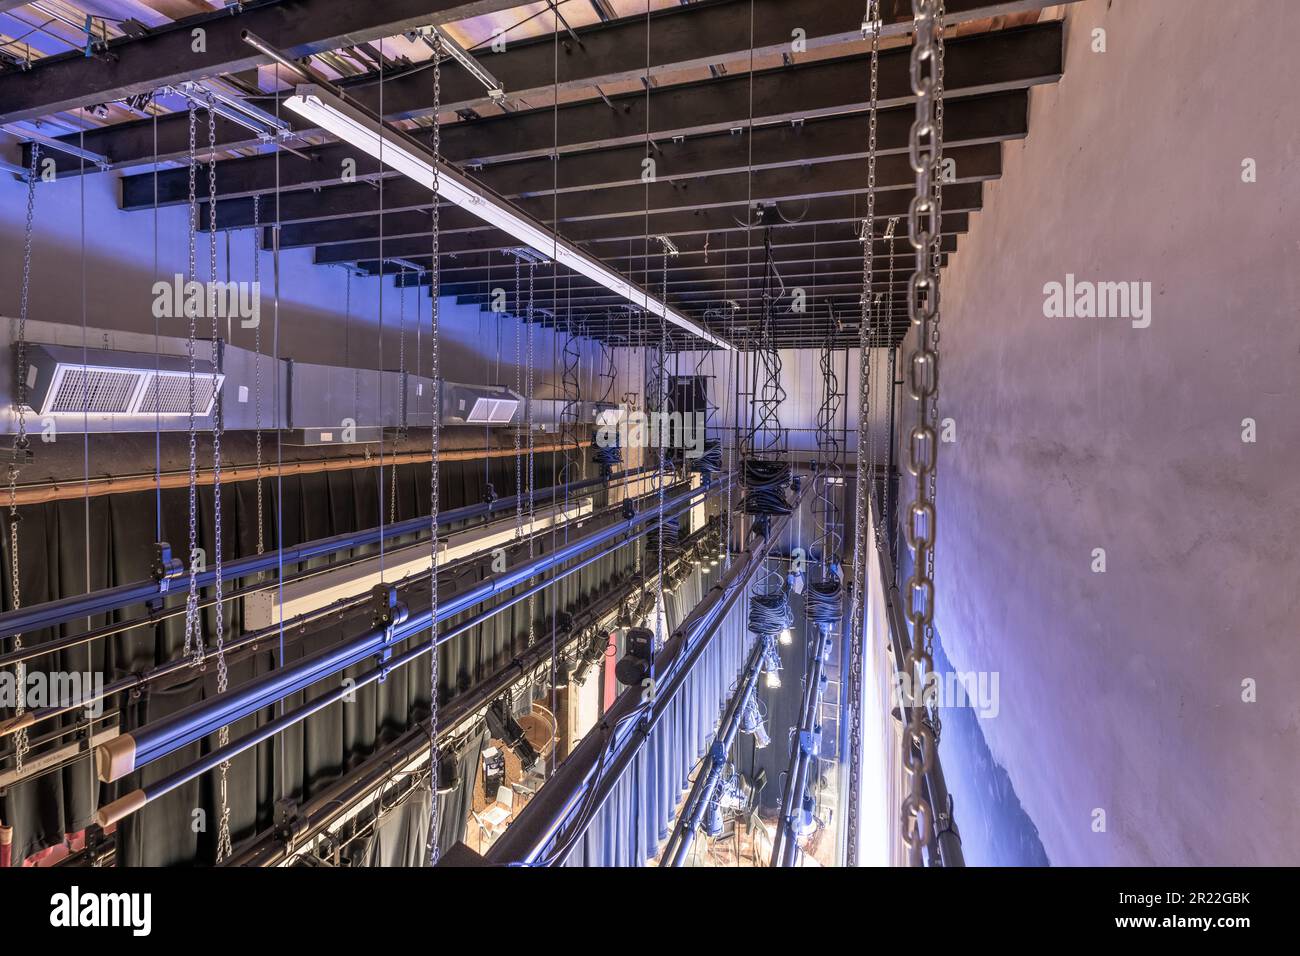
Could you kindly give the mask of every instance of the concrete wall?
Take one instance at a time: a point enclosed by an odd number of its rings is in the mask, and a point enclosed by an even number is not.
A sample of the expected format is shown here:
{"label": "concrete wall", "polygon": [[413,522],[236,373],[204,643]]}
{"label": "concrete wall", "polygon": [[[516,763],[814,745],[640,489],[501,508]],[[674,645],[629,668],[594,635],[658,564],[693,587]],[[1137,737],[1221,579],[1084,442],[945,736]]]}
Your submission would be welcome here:
{"label": "concrete wall", "polygon": [[[188,271],[186,206],[127,212],[118,208],[118,173],[95,173],[84,177],[68,176],[38,186],[34,221],[30,318],[89,329],[88,345],[99,345],[93,330],[186,335],[186,320],[153,318],[154,283]],[[290,249],[282,251],[277,354],[302,362],[368,368],[397,369],[403,301],[392,279],[354,277],[351,281],[351,309],[347,310],[348,278],[344,268],[314,265],[311,249]],[[486,384],[499,374],[503,384],[513,384],[517,326],[513,319],[443,300],[442,366],[447,379]],[[0,315],[18,315],[27,186],[8,173],[0,173]],[[223,279],[253,280],[253,230],[238,230],[218,236],[218,271]],[[406,291],[404,306],[409,369],[428,362],[426,335],[417,354],[416,325],[429,323],[430,301],[426,290]],[[558,373],[557,347],[549,331],[538,330],[533,344],[538,396],[546,396]],[[272,255],[261,252],[263,352],[269,355],[276,346]],[[235,322],[229,330],[229,343],[252,350],[254,331]],[[209,249],[206,235],[199,235],[196,251],[200,278],[206,278]],[[15,139],[0,136],[0,155],[12,162],[20,161]],[[591,345],[584,345],[584,361],[590,363]]]}
{"label": "concrete wall", "polygon": [[[941,415],[954,420],[957,441],[942,448],[939,483],[938,622],[946,655],[957,669],[1000,671],[1000,714],[979,722],[997,766],[955,783],[958,822],[969,832],[979,828],[980,791],[1004,767],[1053,864],[1295,864],[1300,858],[1300,687],[1297,470],[1300,466],[1300,284],[1299,280],[1300,62],[1291,47],[1300,29],[1300,5],[1289,0],[1245,0],[1228,8],[1212,0],[1088,0],[1068,7],[1066,71],[1061,83],[1032,91],[1029,139],[1004,145],[1004,178],[986,186],[985,203],[944,276]],[[1083,281],[1150,281],[1154,305],[1149,328],[1118,318],[1045,318],[1044,286],[1069,274]],[[1106,30],[1106,53],[1092,52],[1094,27]],[[1258,702],[1243,702],[1243,680],[1257,681]],[[1242,182],[1245,158],[1257,162],[1258,182]],[[1242,442],[1246,417],[1257,424],[1257,442]],[[1105,548],[1106,572],[1093,572],[1096,548]],[[1106,832],[1094,830],[1094,810],[1106,812]]]}

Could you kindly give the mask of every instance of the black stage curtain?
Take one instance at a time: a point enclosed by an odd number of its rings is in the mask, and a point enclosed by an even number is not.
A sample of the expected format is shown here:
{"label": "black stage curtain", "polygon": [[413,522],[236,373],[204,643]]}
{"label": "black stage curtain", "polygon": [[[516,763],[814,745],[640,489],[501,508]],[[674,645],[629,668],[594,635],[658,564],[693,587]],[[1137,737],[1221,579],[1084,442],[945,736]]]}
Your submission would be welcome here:
{"label": "black stage curtain", "polygon": [[[233,759],[228,780],[234,845],[271,826],[277,800],[303,801],[428,714],[429,663],[425,658],[358,691],[354,702],[336,704]],[[188,538],[188,494],[181,488],[21,507],[21,587],[25,606],[150,577],[153,541],[166,539],[183,560]],[[13,863],[88,826],[98,804],[183,768],[215,744],[212,738],[156,762],[112,785],[98,785],[88,757],[14,787],[0,796],[0,817],[14,829]],[[363,468],[264,480],[266,550],[377,525],[381,507],[380,468]],[[118,865],[207,865],[215,859],[218,776],[214,771],[167,794],[124,821],[117,832]],[[31,669],[102,673],[106,684],[181,656],[185,620],[179,615],[30,662]],[[523,602],[440,648],[440,698],[444,703],[511,661],[526,640],[529,602]],[[121,728],[128,731],[216,693],[215,661],[150,684],[137,696],[120,695],[106,703],[106,714],[120,708]],[[549,639],[553,611],[577,609],[631,573],[631,545],[537,596],[533,606],[537,639]],[[230,658],[231,687],[272,669],[282,652],[287,662],[315,652],[364,627],[358,616],[307,634],[286,632],[283,651],[277,641]],[[502,497],[515,494],[514,462],[502,458],[441,465],[440,509],[481,502],[488,480]],[[223,555],[228,560],[256,552],[256,486],[250,481],[223,486]],[[395,481],[398,521],[428,513],[429,464],[398,467]],[[135,608],[23,636],[27,646],[142,614]],[[200,486],[198,539],[213,561],[213,488]],[[77,714],[39,724],[32,737],[62,733],[61,743],[76,739]],[[242,632],[241,601],[228,602],[224,628],[228,639]],[[235,740],[276,715],[269,709],[230,727]],[[446,813],[446,847],[462,836],[464,812]],[[550,455],[538,455],[536,469],[538,487],[548,484],[557,464]],[[163,613],[185,607],[184,578],[167,598]],[[285,702],[286,709],[336,686],[337,677]],[[440,592],[449,595],[469,583],[463,572],[458,580],[441,577]],[[0,739],[0,762],[12,767],[13,738]],[[208,648],[214,644],[215,616],[209,608],[203,623]],[[385,491],[395,486],[392,466],[382,470]],[[379,550],[371,546],[338,557],[359,557]],[[9,515],[0,515],[0,534],[9,535]],[[427,597],[427,588],[406,598],[413,604]],[[6,578],[11,573],[9,550],[3,548]],[[478,579],[491,573],[483,566],[467,576]],[[356,676],[371,666],[363,663],[344,676]],[[7,586],[0,607],[12,607]],[[304,565],[316,568],[330,562],[321,558]],[[448,799],[453,810],[468,798]]]}

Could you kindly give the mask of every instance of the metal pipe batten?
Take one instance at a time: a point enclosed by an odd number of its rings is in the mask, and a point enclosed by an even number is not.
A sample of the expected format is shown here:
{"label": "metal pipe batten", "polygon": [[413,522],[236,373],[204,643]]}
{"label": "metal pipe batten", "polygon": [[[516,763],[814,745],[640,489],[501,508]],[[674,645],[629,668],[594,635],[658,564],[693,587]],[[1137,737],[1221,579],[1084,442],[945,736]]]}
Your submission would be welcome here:
{"label": "metal pipe batten", "polygon": [[[234,867],[247,866],[268,867],[278,865],[287,859],[295,846],[300,846],[324,832],[338,817],[365,798],[375,798],[378,787],[393,774],[393,768],[404,765],[429,748],[427,720],[367,759],[356,771],[332,783],[301,806],[291,845],[275,830],[265,832],[253,842],[238,850],[221,865]],[[449,733],[466,719],[510,688],[519,678],[552,657],[552,644],[539,641],[468,692],[457,695],[440,709],[441,737]],[[557,652],[564,652],[581,637],[584,630],[614,613],[623,599],[623,594],[616,592],[605,596],[577,613],[570,631],[556,645]],[[693,546],[710,531],[708,525],[687,538],[687,547]],[[459,627],[439,637],[440,645],[461,631]],[[518,597],[525,599],[530,595],[526,592]],[[682,558],[678,558],[673,565],[680,565]]]}
{"label": "metal pipe batten", "polygon": [[[118,610],[157,599],[168,593],[173,582],[150,579],[29,606],[0,614],[0,639]],[[272,551],[225,563],[222,572],[223,582],[276,569],[283,564],[292,564],[354,548],[371,545],[394,538],[427,530],[430,518],[426,516],[374,528],[332,536],[278,551]],[[517,495],[439,512],[438,527],[513,509],[526,496]],[[603,479],[595,478],[566,486],[554,485],[536,492],[532,497],[533,503],[607,484]],[[204,588],[215,584],[216,570],[207,570],[196,574],[197,588]],[[650,471],[644,467],[621,472],[611,480],[617,481]]]}
{"label": "metal pipe batten", "polygon": [[787,771],[781,810],[770,863],[771,866],[793,866],[797,859],[798,847],[794,824],[797,807],[802,805],[812,764],[818,754],[812,749],[819,746],[820,724],[817,718],[825,684],[825,667],[831,646],[830,625],[818,625],[816,645],[810,648],[810,664],[804,686],[800,720]]}
{"label": "metal pipe batten", "polygon": [[[95,751],[101,779],[109,782],[307,687],[398,644],[431,627],[431,609],[424,609],[394,626],[373,628],[341,645],[290,666],[269,673],[227,693],[186,707],[159,721],[119,737]],[[437,619],[439,623],[588,551],[658,518],[656,509],[610,524],[550,553],[497,575],[439,605]],[[665,509],[677,511],[727,486],[727,481],[683,493],[665,502]]]}

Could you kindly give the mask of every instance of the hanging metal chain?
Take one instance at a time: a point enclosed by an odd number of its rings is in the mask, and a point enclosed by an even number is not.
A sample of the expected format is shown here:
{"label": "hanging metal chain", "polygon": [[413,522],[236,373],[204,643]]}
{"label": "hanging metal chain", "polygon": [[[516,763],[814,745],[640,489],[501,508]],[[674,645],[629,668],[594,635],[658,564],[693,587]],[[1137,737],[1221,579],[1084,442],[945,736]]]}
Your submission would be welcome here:
{"label": "hanging metal chain", "polygon": [[[656,582],[657,600],[654,644],[656,651],[662,648],[666,640],[664,629],[666,610],[664,599],[664,542],[666,531],[664,524],[665,516],[665,468],[667,464],[667,443],[662,432],[665,417],[661,413],[660,422],[659,458],[656,476],[657,514],[658,529],[656,534],[657,556],[657,575]],[[655,398],[657,411],[666,414],[668,389],[666,365],[667,334],[665,313],[668,300],[668,246],[665,238],[662,261],[663,279],[662,300],[666,308],[660,312],[659,360],[661,364],[661,373],[658,380],[658,393]]]}
{"label": "hanging metal chain", "polygon": [[[944,129],[944,55],[945,51],[944,28],[945,0],[936,0],[935,74],[935,125],[936,135],[934,152],[936,172],[933,185],[936,218],[941,224],[942,208],[942,184],[944,177],[943,143]],[[934,235],[931,270],[937,287],[941,261],[941,228],[937,228]],[[941,736],[942,724],[936,700],[926,708],[936,747]],[[940,433],[939,384],[936,378],[931,404],[931,426],[936,436]],[[931,349],[938,363],[940,336],[940,314],[937,310],[931,322]],[[938,446],[933,466],[929,475],[928,494],[931,502],[937,502]],[[927,652],[932,660],[935,632],[932,620],[926,625],[924,639]],[[933,585],[935,577],[935,549],[932,543],[927,553],[926,573]]]}
{"label": "hanging metal chain", "polygon": [[879,47],[879,1],[870,0],[866,19],[871,31],[869,114],[867,219],[863,227],[863,287],[861,320],[859,328],[859,363],[860,387],[856,463],[857,479],[853,560],[854,578],[850,617],[849,705],[850,710],[848,821],[846,839],[847,864],[856,866],[858,861],[859,800],[861,783],[862,742],[861,713],[863,702],[863,648],[868,585],[867,552],[872,474],[868,451],[868,437],[871,411],[870,378],[870,353],[873,321],[872,272],[874,265],[874,226],[877,148]]}
{"label": "hanging metal chain", "polygon": [[[208,108],[208,143],[209,153],[208,172],[210,280],[209,307],[211,311],[212,344],[211,431],[213,448],[214,554],[214,603],[217,674],[216,691],[219,696],[228,690],[228,670],[224,647],[223,558],[223,528],[221,466],[222,408],[216,385],[220,371],[220,332],[216,297],[218,280],[217,249],[217,195],[216,176],[217,158],[215,112]],[[221,762],[219,770],[219,824],[216,856],[218,864],[232,854],[228,776],[230,760]],[[226,747],[230,742],[229,725],[218,730],[218,747]]]}
{"label": "hanging metal chain", "polygon": [[[895,237],[899,221],[897,217],[892,217],[888,222],[884,236],[889,245],[888,254],[888,263],[886,287],[891,290],[891,306],[887,313],[890,326],[890,351],[886,371],[888,375],[885,392],[885,398],[887,405],[887,416],[892,420],[892,401],[890,397],[895,386],[894,363],[894,353],[892,341],[892,324],[894,317],[892,303],[892,292],[896,271]],[[892,541],[886,523],[893,520],[892,488],[893,480],[892,469],[888,467],[890,462],[889,438],[886,438],[885,463],[886,467],[882,491],[881,521],[877,528],[877,536],[878,546],[888,541],[892,553]]]}
{"label": "hanging metal chain", "polygon": [[933,810],[924,793],[924,778],[934,759],[934,736],[917,695],[923,693],[934,661],[925,641],[926,628],[932,625],[935,599],[934,584],[927,571],[936,535],[936,508],[930,493],[930,480],[938,450],[930,409],[938,380],[938,356],[932,351],[931,332],[939,311],[940,292],[931,247],[940,229],[934,192],[939,139],[934,117],[937,82],[936,0],[913,0],[915,34],[910,63],[911,87],[917,98],[915,118],[910,129],[909,159],[916,176],[916,191],[909,208],[909,237],[915,253],[915,270],[909,282],[908,301],[909,320],[916,330],[916,344],[907,373],[909,392],[917,403],[916,419],[908,437],[908,469],[915,479],[914,498],[907,511],[905,521],[906,540],[914,552],[914,568],[903,592],[904,613],[913,630],[906,662],[906,675],[912,690],[901,760],[910,775],[909,793],[902,805],[902,837],[912,865],[922,865],[927,835],[934,827]]}
{"label": "hanging metal chain", "polygon": [[[404,268],[399,275],[399,380],[401,391],[399,406],[400,417],[399,438],[405,441],[407,422],[406,342],[405,318],[406,314],[406,271]],[[395,461],[391,469],[389,501],[389,525],[397,524],[398,477],[398,467]]]}
{"label": "hanging metal chain", "polygon": [[[522,355],[523,351],[523,324],[525,320],[522,308],[522,294],[520,264],[520,259],[516,254],[514,264],[515,316],[516,346],[515,358],[516,374],[516,394],[523,396],[524,392]],[[515,460],[516,518],[516,540],[523,537],[523,467],[521,435],[520,429],[517,424],[513,431]]]}
{"label": "hanging metal chain", "polygon": [[[528,279],[527,332],[526,399],[527,403],[527,437],[528,555],[530,562],[535,556],[535,485],[534,394],[534,326],[535,264],[530,261]],[[535,641],[535,595],[528,598],[528,619],[527,646],[532,647]]]}
{"label": "hanging metal chain", "polygon": [[196,138],[197,107],[191,99],[188,114],[189,151],[188,156],[188,250],[186,312],[189,324],[187,342],[188,372],[188,518],[189,572],[185,616],[184,653],[195,667],[203,661],[203,640],[199,620],[199,597],[197,583],[197,447],[196,424],[196,376],[197,298],[187,293],[197,279],[197,260],[196,245],[198,222]]}
{"label": "hanging metal chain", "polygon": [[[263,465],[261,335],[260,308],[259,304],[259,320],[254,330],[255,346],[255,433],[256,479],[256,515],[257,527],[256,550],[259,555],[265,551],[264,530],[264,494],[262,474]],[[253,198],[253,282],[256,293],[260,298],[260,196],[255,194]]]}
{"label": "hanging metal chain", "polygon": [[431,294],[430,375],[432,384],[431,465],[430,489],[431,501],[431,557],[433,562],[430,578],[431,629],[430,676],[430,817],[428,845],[429,866],[436,866],[440,857],[439,834],[439,749],[437,743],[438,724],[439,670],[437,628],[439,589],[437,568],[439,495],[439,451],[441,416],[439,354],[440,239],[439,235],[440,133],[438,114],[441,101],[441,38],[435,34],[433,57],[434,106],[433,115],[432,148],[434,154],[431,268]]}
{"label": "hanging metal chain", "polygon": [[[28,371],[26,331],[30,300],[30,280],[34,227],[35,192],[38,176],[40,146],[34,142],[31,147],[30,168],[27,179],[27,197],[19,316],[16,343],[16,371],[15,408],[17,421],[12,458],[8,467],[9,511],[9,533],[12,610],[21,608],[21,571],[19,531],[21,519],[17,506],[17,484],[21,465],[25,460],[30,444],[26,429],[26,409],[28,398]],[[26,703],[26,667],[24,662],[17,662],[14,671],[16,688],[15,717],[23,716]],[[21,774],[30,745],[26,727],[15,732],[15,770]],[[23,647],[21,634],[13,634],[13,648],[18,651]]]}

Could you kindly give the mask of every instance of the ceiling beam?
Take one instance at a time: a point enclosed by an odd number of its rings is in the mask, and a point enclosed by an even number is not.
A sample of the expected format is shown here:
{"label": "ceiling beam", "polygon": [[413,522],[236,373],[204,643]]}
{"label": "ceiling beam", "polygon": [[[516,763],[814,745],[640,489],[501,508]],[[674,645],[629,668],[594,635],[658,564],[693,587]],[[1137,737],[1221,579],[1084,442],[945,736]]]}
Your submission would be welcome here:
{"label": "ceiling beam", "polygon": [[[680,22],[671,45],[658,38],[650,47],[651,73],[676,71],[689,66],[748,56],[750,0],[729,0],[715,3],[698,3],[657,12],[651,15],[652,36],[659,33],[668,19]],[[644,16],[635,16],[581,31],[582,46],[562,40],[560,66],[564,93],[643,74],[647,48]],[[805,30],[810,49],[841,40],[846,31],[860,41],[860,10],[823,0],[755,0],[754,40],[760,53],[788,48],[795,27]],[[84,148],[109,157],[118,166],[185,158],[187,147],[187,119],[182,115],[174,114],[85,131]],[[549,37],[510,44],[503,52],[477,54],[484,67],[506,83],[508,93],[549,92],[556,80],[554,42]],[[384,83],[384,105],[391,118],[428,113],[431,105],[428,77],[418,72],[408,76],[389,76]],[[947,22],[1038,10],[1050,4],[1041,0],[990,2],[985,0],[949,0]],[[479,108],[490,102],[482,88],[463,71],[449,68],[443,75],[443,104],[445,111]],[[217,143],[223,149],[258,146],[258,142],[244,127],[218,120]],[[359,99],[376,98],[369,106],[378,111],[376,76],[368,76],[345,84]],[[910,31],[911,17],[905,5],[895,5],[896,17],[883,31],[885,35]],[[391,5],[348,3],[344,0],[315,0],[323,5],[332,2],[370,13]],[[215,23],[210,29],[229,29],[237,39],[241,19],[231,18],[224,24]],[[167,83],[156,66],[158,78],[143,87],[151,90]],[[0,77],[0,102],[7,102],[4,93],[11,78]],[[102,102],[112,96],[87,93],[88,102]],[[57,112],[48,98],[37,114]],[[259,103],[274,112],[273,99]],[[225,71],[206,68],[202,76]]]}
{"label": "ceiling beam", "polygon": [[[670,273],[674,275],[704,274],[710,271],[726,269],[734,270],[760,267],[764,256],[763,246],[756,245],[737,250],[728,250],[726,257],[718,250],[705,259],[704,253],[680,253],[670,259]],[[853,261],[861,265],[864,253],[861,243],[854,241],[808,244],[773,244],[773,260],[777,265]],[[487,254],[470,255],[443,263],[440,273],[442,282],[475,281],[494,281],[514,275],[509,256]],[[887,267],[891,243],[876,240],[874,247],[877,268]],[[911,247],[904,238],[893,243],[896,264],[912,254]],[[956,250],[956,235],[942,235],[941,251],[948,254]],[[428,276],[423,276],[421,284],[427,284]],[[415,275],[406,284],[415,284]],[[606,258],[607,263],[615,260]]]}
{"label": "ceiling beam", "polygon": [[[863,113],[754,129],[752,135],[715,134],[659,144],[654,153],[656,182],[674,182],[704,176],[805,164],[865,158],[870,119]],[[474,177],[504,197],[517,197],[586,191],[641,184],[646,150],[644,143],[545,159],[526,160],[480,170]],[[272,191],[340,187],[344,159],[354,160],[357,177],[371,177],[380,169],[376,160],[343,143],[308,151],[309,163],[291,154],[226,160],[217,163],[216,190],[219,200]],[[1017,90],[1005,93],[957,99],[945,103],[945,147],[991,144],[1024,137],[1027,133],[1028,91]],[[138,209],[188,202],[188,169],[178,169],[123,177],[121,191],[121,208]],[[900,107],[880,112],[877,135],[879,156],[906,152],[914,108]],[[364,184],[341,187],[371,199]]]}
{"label": "ceiling beam", "polygon": [[[773,222],[776,241],[813,243],[857,241],[860,220],[852,204],[827,200],[814,200],[805,208],[792,209],[791,216],[803,213],[800,224],[789,225],[779,220]],[[334,246],[340,243],[374,241],[380,237],[381,221],[379,216],[365,216],[358,219],[341,219],[285,225],[279,233],[279,247]],[[702,256],[745,255],[745,247],[762,248],[761,242],[747,242],[736,234],[744,231],[745,225],[732,219],[728,233],[725,225],[714,232],[669,233],[681,253],[696,252]],[[432,220],[424,212],[397,212],[382,217],[382,233],[386,243],[402,239],[428,239]],[[485,255],[519,246],[517,239],[493,230],[485,230],[487,241],[477,246],[477,252],[453,246],[442,248],[443,260],[454,260],[470,255]],[[640,228],[636,234],[602,250],[602,258],[613,263],[620,260],[645,258],[646,243]],[[945,234],[966,233],[971,218],[950,208],[941,225]],[[272,248],[273,229],[266,225],[263,234],[263,248]],[[443,235],[451,234],[443,212]],[[875,232],[878,236],[884,233],[884,226],[877,223]],[[651,255],[658,251],[659,242],[651,242]]]}
{"label": "ceiling beam", "polygon": [[[865,164],[855,159],[837,162],[726,174],[689,180],[595,190],[570,197],[534,197],[514,199],[514,208],[545,223],[568,223],[598,219],[651,215],[689,209],[702,212],[724,206],[744,206],[757,202],[786,202],[859,193],[865,185]],[[415,181],[405,178],[381,184],[339,187],[318,192],[297,192],[279,196],[278,215],[280,223],[365,216],[375,212],[420,211],[430,206],[430,190]],[[973,184],[996,178],[1001,174],[1001,148],[996,144],[952,148],[944,157],[953,161],[954,184]],[[883,191],[912,189],[915,177],[906,155],[899,153],[879,158],[877,169],[877,189]],[[240,228],[253,223],[252,199],[225,202],[248,202],[247,222],[243,222],[242,209],[232,209],[217,202],[217,227]],[[446,228],[475,227],[473,215],[461,210],[459,215],[449,215]],[[270,198],[261,203],[260,222],[275,221],[278,205]],[[199,217],[201,228],[209,228],[206,204]],[[223,217],[228,213],[241,219],[239,226]]]}
{"label": "ceiling beam", "polygon": [[[644,249],[646,234],[676,236],[683,234],[710,234],[715,248],[721,248],[720,232],[745,231],[743,206],[681,211],[644,217],[628,217],[567,223],[559,230],[568,241],[614,246],[615,241],[639,243],[630,250]],[[429,239],[427,233],[414,238],[377,241],[342,243],[316,248],[315,262],[346,262],[397,257],[414,258],[429,256]],[[849,196],[788,205],[786,214],[805,223],[856,223],[866,213],[866,195]],[[944,188],[941,231],[950,233],[949,214],[975,211],[981,207],[981,183],[951,185]],[[502,248],[501,234],[492,229],[441,237],[440,246],[443,253],[476,252]],[[876,218],[905,217],[913,194],[900,188],[879,192],[876,201]],[[600,249],[600,255],[630,251],[626,249]],[[749,231],[763,227],[761,222]],[[519,246],[516,241],[505,247]]]}
{"label": "ceiling beam", "polygon": [[[16,71],[0,75],[0,124],[33,119],[81,107],[118,100],[187,80],[250,69],[270,61],[241,39],[243,30],[257,35],[292,58],[394,36],[415,28],[500,12],[516,6],[519,0],[388,0],[369,3],[335,0],[267,0],[220,12],[181,19],[137,38],[125,37],[110,41],[98,56],[86,57],[79,50],[40,59],[30,71]],[[203,50],[195,51],[195,29],[203,29]]]}

